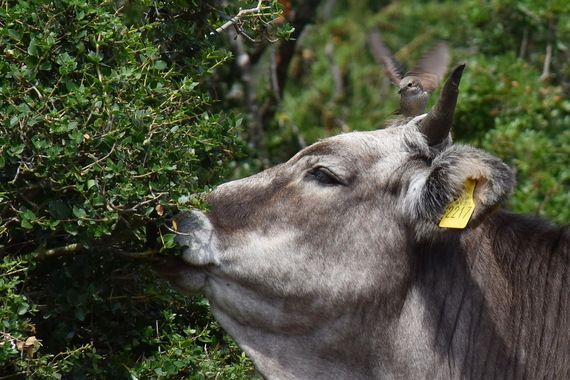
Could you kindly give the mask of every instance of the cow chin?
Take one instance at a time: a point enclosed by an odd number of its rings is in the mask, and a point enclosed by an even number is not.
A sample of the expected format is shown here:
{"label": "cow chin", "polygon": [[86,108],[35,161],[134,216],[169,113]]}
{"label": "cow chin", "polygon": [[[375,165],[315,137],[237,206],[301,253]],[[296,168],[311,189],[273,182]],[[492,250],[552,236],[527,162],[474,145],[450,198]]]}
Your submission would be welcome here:
{"label": "cow chin", "polygon": [[166,257],[161,259],[157,262],[153,263],[152,268],[156,272],[163,278],[168,281],[171,286],[182,293],[192,295],[200,293],[203,293],[207,280],[206,274],[200,269],[187,264],[184,260],[178,257]]}

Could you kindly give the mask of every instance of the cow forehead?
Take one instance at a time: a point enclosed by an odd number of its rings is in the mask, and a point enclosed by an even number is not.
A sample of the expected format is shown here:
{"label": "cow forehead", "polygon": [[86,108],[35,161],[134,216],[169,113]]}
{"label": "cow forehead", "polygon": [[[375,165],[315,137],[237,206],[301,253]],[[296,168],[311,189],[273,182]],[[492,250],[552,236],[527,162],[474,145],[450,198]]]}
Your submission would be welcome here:
{"label": "cow forehead", "polygon": [[370,158],[375,160],[390,156],[400,152],[407,152],[416,151],[416,153],[427,153],[429,149],[426,141],[424,135],[419,132],[415,124],[414,119],[408,123],[374,131],[366,132],[352,132],[338,135],[324,139],[298,152],[289,162],[294,163],[308,157],[325,158],[334,162],[348,161],[355,162],[355,160]]}

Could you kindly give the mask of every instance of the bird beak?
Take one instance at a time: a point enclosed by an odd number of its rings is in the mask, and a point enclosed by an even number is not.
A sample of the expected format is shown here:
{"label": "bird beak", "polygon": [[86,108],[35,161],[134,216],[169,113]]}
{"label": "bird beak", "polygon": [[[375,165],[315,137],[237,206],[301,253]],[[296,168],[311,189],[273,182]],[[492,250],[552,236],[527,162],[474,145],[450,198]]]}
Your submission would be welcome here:
{"label": "bird beak", "polygon": [[399,88],[398,93],[399,94],[401,94],[403,90],[403,88]]}

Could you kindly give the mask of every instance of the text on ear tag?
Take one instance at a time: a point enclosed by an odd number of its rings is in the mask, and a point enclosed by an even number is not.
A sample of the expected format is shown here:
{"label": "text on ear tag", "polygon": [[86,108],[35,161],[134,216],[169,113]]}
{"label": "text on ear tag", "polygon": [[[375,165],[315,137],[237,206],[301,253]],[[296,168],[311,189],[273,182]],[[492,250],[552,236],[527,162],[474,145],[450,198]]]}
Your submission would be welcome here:
{"label": "text on ear tag", "polygon": [[462,229],[466,227],[474,211],[475,206],[474,197],[474,192],[476,184],[476,181],[472,179],[467,179],[465,183],[465,188],[459,199],[456,200],[449,204],[442,218],[439,223],[439,227]]}

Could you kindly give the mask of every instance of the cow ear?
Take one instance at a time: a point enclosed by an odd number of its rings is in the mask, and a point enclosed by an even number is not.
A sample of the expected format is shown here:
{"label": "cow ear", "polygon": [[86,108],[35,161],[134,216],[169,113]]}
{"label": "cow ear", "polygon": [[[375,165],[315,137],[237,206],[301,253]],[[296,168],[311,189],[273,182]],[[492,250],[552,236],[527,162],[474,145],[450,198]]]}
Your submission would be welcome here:
{"label": "cow ear", "polygon": [[[473,211],[472,215],[466,219],[467,227],[477,225],[489,212],[493,210],[510,195],[514,187],[515,180],[513,170],[499,159],[473,147],[458,145],[453,145],[438,154],[432,162],[429,173],[423,178],[424,182],[420,192],[416,192],[415,211],[418,218],[439,226],[443,216],[449,217],[450,206],[456,206],[459,199],[472,201]],[[466,186],[470,182],[475,185],[472,196]]]}

